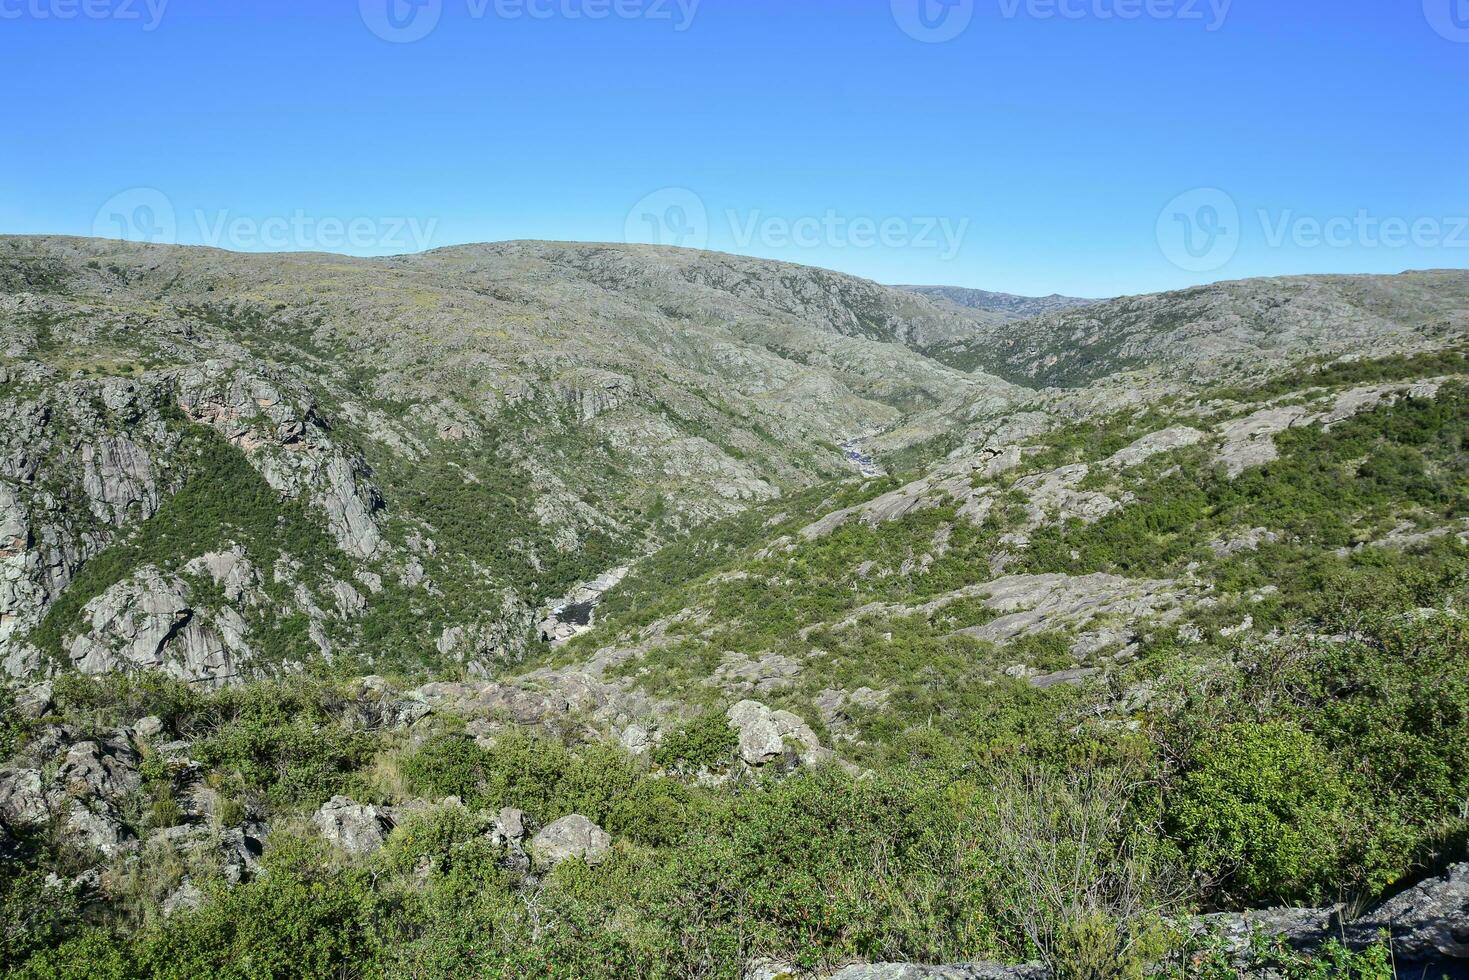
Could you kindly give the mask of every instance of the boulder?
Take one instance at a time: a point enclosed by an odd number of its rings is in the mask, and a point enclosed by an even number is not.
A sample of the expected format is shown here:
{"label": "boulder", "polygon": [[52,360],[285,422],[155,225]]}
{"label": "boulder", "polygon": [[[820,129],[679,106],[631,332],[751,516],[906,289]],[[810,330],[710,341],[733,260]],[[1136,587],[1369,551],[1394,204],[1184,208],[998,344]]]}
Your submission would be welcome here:
{"label": "boulder", "polygon": [[260,871],[259,859],[263,851],[263,844],[256,831],[241,827],[218,830],[205,825],[181,825],[156,831],[148,837],[148,849],[162,849],[186,858],[203,859],[211,866],[216,866],[229,885],[239,885]]}
{"label": "boulder", "polygon": [[116,809],[108,802],[98,799],[85,800],[72,799],[67,810],[61,834],[69,843],[99,852],[107,858],[115,857],[128,849],[132,842],[131,837]]}
{"label": "boulder", "polygon": [[528,849],[537,867],[552,868],[568,860],[580,859],[589,864],[598,864],[610,853],[612,840],[608,834],[585,816],[572,815],[554,822],[544,828],[532,838]]}
{"label": "boulder", "polygon": [[18,715],[32,721],[39,720],[51,711],[53,705],[54,685],[49,680],[21,687],[15,693],[15,705]]}
{"label": "boulder", "polygon": [[809,726],[799,716],[787,711],[774,711],[762,703],[747,700],[734,705],[727,713],[728,721],[738,734],[738,754],[748,766],[755,767],[786,758],[788,753],[801,762],[810,763],[819,758],[821,751],[819,740]]}
{"label": "boulder", "polygon": [[73,796],[80,798],[96,798],[115,802],[139,789],[143,781],[138,771],[139,757],[123,739],[112,739],[105,742],[85,741],[74,744],[68,750],[57,775],[57,783]]}
{"label": "boulder", "polygon": [[505,807],[500,810],[493,824],[492,835],[499,841],[509,843],[522,841],[526,837],[525,815],[521,810]]}
{"label": "boulder", "polygon": [[134,726],[132,730],[137,737],[144,739],[155,739],[164,732],[163,722],[157,716],[149,716],[139,720]]}
{"label": "boulder", "polygon": [[372,854],[382,847],[395,824],[385,811],[375,806],[359,804],[345,797],[337,796],[322,806],[313,819],[317,828],[331,843],[354,855]]}
{"label": "boulder", "polygon": [[1219,935],[1232,955],[1242,956],[1249,950],[1252,934],[1282,938],[1292,947],[1303,950],[1315,949],[1332,939],[1343,939],[1356,949],[1376,944],[1384,933],[1391,935],[1394,957],[1398,963],[1442,964],[1454,960],[1469,960],[1469,862],[1452,866],[1442,875],[1429,879],[1390,898],[1366,914],[1346,922],[1341,906],[1317,909],[1275,909],[1211,915],[1198,920],[1200,929]]}

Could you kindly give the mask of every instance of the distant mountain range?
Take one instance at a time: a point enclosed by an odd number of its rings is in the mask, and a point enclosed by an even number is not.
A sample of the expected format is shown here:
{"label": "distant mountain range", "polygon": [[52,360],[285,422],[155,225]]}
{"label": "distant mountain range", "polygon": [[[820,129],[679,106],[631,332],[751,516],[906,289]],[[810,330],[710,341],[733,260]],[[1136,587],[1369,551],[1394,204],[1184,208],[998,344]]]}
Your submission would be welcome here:
{"label": "distant mountain range", "polygon": [[1032,297],[952,286],[899,286],[895,287],[926,297],[931,300],[970,310],[976,310],[1000,314],[1017,320],[1055,311],[1093,304],[1100,301],[1052,294],[1044,297]]}

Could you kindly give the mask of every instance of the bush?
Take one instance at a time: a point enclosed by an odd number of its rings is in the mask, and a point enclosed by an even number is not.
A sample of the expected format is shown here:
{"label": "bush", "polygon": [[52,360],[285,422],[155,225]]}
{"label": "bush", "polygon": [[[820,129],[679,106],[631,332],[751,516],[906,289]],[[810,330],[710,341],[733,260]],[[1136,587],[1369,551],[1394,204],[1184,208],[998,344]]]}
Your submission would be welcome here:
{"label": "bush", "polygon": [[372,895],[368,878],[360,873],[330,871],[328,852],[320,842],[273,840],[266,876],[235,888],[214,893],[201,909],[177,914],[140,935],[136,949],[142,973],[158,980],[195,980],[199,977],[245,980],[267,977],[277,980],[304,980],[357,973],[376,953]]}
{"label": "bush", "polygon": [[1026,944],[1012,951],[1023,959],[1037,954],[1060,980],[1142,980],[1168,946],[1164,916],[1176,910],[1183,895],[1178,876],[1162,854],[1157,828],[1142,822],[1132,813],[1133,784],[1121,771],[1081,771],[1062,777],[1039,770],[1003,774],[995,791],[998,817],[992,845],[1004,900],[1003,913]]}
{"label": "bush", "polygon": [[667,734],[657,748],[653,758],[657,765],[671,771],[691,774],[703,770],[718,772],[728,767],[738,746],[738,736],[722,712],[708,712]]}
{"label": "bush", "polygon": [[315,705],[292,705],[288,699],[277,699],[269,689],[242,692],[228,720],[217,732],[197,742],[192,751],[193,757],[209,766],[234,773],[245,789],[263,793],[267,801],[277,806],[314,808],[338,793],[350,795],[362,785],[357,770],[370,760],[375,747],[370,735],[348,731],[311,709]]}
{"label": "bush", "polygon": [[488,840],[488,819],[480,813],[458,806],[448,805],[410,814],[390,835],[381,853],[381,862],[393,874],[407,876],[423,868],[438,877],[457,875],[471,880],[496,877],[498,855]]}
{"label": "bush", "polygon": [[1246,902],[1284,902],[1321,899],[1334,887],[1352,798],[1346,782],[1316,740],[1292,723],[1273,722],[1260,725],[1245,723],[1231,724],[1204,742],[1170,806],[1171,825],[1194,866],[1214,878],[1226,893]]}
{"label": "bush", "polygon": [[657,847],[665,847],[681,842],[692,827],[699,802],[693,791],[674,779],[648,778],[640,781],[611,805],[605,828],[613,834],[628,837],[640,843]]}

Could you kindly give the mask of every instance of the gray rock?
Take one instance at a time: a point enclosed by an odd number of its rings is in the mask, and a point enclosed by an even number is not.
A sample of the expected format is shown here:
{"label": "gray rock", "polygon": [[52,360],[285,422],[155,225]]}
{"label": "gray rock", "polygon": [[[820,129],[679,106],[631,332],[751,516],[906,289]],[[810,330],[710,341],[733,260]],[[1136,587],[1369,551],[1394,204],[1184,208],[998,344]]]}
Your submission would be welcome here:
{"label": "gray rock", "polygon": [[152,461],[144,450],[125,435],[105,436],[93,444],[83,445],[81,453],[83,468],[82,486],[91,503],[93,512],[99,519],[120,527],[132,522],[146,520],[156,512],[161,502]]}
{"label": "gray rock", "polygon": [[500,810],[495,820],[493,832],[506,842],[518,842],[524,839],[526,835],[525,814],[517,809],[507,807]]}
{"label": "gray rock", "polygon": [[115,807],[102,800],[73,799],[65,808],[62,835],[70,843],[99,852],[107,858],[116,857],[132,845],[131,837]]}
{"label": "gray rock", "polygon": [[654,738],[647,729],[641,725],[633,724],[626,727],[619,736],[618,741],[626,750],[634,755],[641,756],[645,755],[652,751],[654,744]]}
{"label": "gray rock", "polygon": [[265,600],[262,576],[248,558],[243,548],[237,546],[227,551],[206,554],[189,562],[183,571],[190,575],[207,575],[219,587],[230,602],[246,604],[252,606],[258,605]]}
{"label": "gray rock", "polygon": [[19,827],[34,826],[45,822],[49,817],[50,810],[43,788],[42,774],[38,769],[5,768],[0,770],[0,818],[12,826]]}
{"label": "gray rock", "polygon": [[48,680],[20,687],[15,693],[15,707],[20,716],[32,721],[41,720],[53,707],[54,684]]}
{"label": "gray rock", "polygon": [[1015,484],[1015,489],[1027,497],[1026,509],[1029,529],[1053,523],[1064,523],[1074,519],[1087,523],[1094,523],[1121,507],[1121,503],[1102,493],[1079,489],[1091,471],[1087,464],[1074,464],[1019,479]]}
{"label": "gray rock", "polygon": [[1230,538],[1216,540],[1209,545],[1215,554],[1225,557],[1257,550],[1264,545],[1278,543],[1279,535],[1265,528],[1254,528]]}
{"label": "gray rock", "polygon": [[1103,465],[1116,469],[1125,469],[1138,465],[1154,456],[1177,449],[1196,445],[1206,438],[1205,432],[1186,426],[1175,426],[1143,437],[1106,460]]}
{"label": "gray rock", "polygon": [[83,609],[90,631],[72,639],[68,654],[78,670],[95,676],[129,669],[160,670],[187,682],[220,686],[240,680],[241,665],[253,655],[243,639],[244,623],[233,609],[223,609],[211,617],[192,605],[185,583],[148,565],[133,576],[112,586]]}
{"label": "gray rock", "polygon": [[71,745],[58,771],[57,783],[72,795],[81,798],[98,798],[109,801],[116,801],[138,790],[142,784],[142,778],[138,771],[139,758],[125,740],[114,739],[104,742],[85,741]]}
{"label": "gray rock", "polygon": [[171,894],[164,901],[160,907],[161,914],[166,918],[170,917],[180,912],[196,910],[202,906],[205,899],[204,893],[186,878],[183,883]]}
{"label": "gray rock", "polygon": [[1300,949],[1314,948],[1341,931],[1341,909],[1335,907],[1320,909],[1292,909],[1280,908],[1256,910],[1240,913],[1220,913],[1201,917],[1193,924],[1196,930],[1213,935],[1222,940],[1226,951],[1233,957],[1242,957],[1250,951],[1253,937],[1257,935],[1272,940],[1279,938],[1291,946]]}
{"label": "gray rock", "polygon": [[528,849],[538,867],[551,868],[571,859],[580,859],[589,864],[598,864],[610,854],[612,839],[608,834],[585,816],[572,815],[554,822],[544,828],[531,839]]}
{"label": "gray rock", "polygon": [[1172,581],[1132,579],[1102,574],[1076,577],[1056,574],[1006,577],[961,591],[966,594],[986,597],[985,606],[1003,615],[991,622],[962,630],[961,634],[1002,645],[1023,636],[1065,628],[1083,628],[1098,618],[1104,617],[1133,624],[1176,608],[1186,596],[1186,591]]}
{"label": "gray rock", "polygon": [[767,694],[790,687],[804,669],[800,663],[782,654],[765,654],[753,659],[746,654],[727,653],[712,679],[713,683],[728,693],[736,695]]}
{"label": "gray rock", "polygon": [[145,739],[155,739],[164,732],[163,722],[157,716],[148,716],[138,721],[133,727],[133,732],[139,737]]}
{"label": "gray rock", "polygon": [[394,825],[388,814],[376,806],[358,804],[345,797],[338,796],[322,806],[313,819],[314,824],[327,840],[351,854],[367,855],[375,852],[383,846]]}
{"label": "gray rock", "polygon": [[263,851],[263,844],[260,838],[242,826],[220,830],[207,825],[181,825],[156,831],[149,837],[146,845],[149,850],[164,850],[196,862],[202,860],[219,871],[228,884],[237,885],[255,876],[260,870],[259,858]]}
{"label": "gray rock", "polygon": [[1221,936],[1232,955],[1241,956],[1248,951],[1252,934],[1283,938],[1289,945],[1302,950],[1314,949],[1333,939],[1344,939],[1351,947],[1362,948],[1378,942],[1383,933],[1390,933],[1395,960],[1401,963],[1439,963],[1451,960],[1469,960],[1469,863],[1452,866],[1442,875],[1429,879],[1394,896],[1366,914],[1346,922],[1341,906],[1318,909],[1274,909],[1204,916],[1198,922],[1197,928]]}
{"label": "gray rock", "polygon": [[1224,442],[1216,455],[1216,460],[1224,465],[1229,476],[1235,478],[1248,469],[1273,462],[1279,455],[1274,440],[1274,436],[1291,428],[1307,424],[1313,417],[1307,408],[1297,406],[1262,409],[1244,418],[1225,423],[1217,429]]}
{"label": "gray rock", "polygon": [[823,756],[819,740],[812,730],[799,716],[787,711],[774,711],[762,703],[747,700],[732,706],[727,713],[727,719],[738,735],[738,754],[746,765],[757,767],[785,759],[788,754],[805,764],[816,761]]}
{"label": "gray rock", "polygon": [[1414,961],[1430,961],[1442,958],[1469,959],[1469,863],[1452,866],[1443,875],[1429,879],[1397,895],[1351,925],[1353,933],[1359,941],[1368,941],[1385,930],[1392,935],[1394,952],[1399,958]]}

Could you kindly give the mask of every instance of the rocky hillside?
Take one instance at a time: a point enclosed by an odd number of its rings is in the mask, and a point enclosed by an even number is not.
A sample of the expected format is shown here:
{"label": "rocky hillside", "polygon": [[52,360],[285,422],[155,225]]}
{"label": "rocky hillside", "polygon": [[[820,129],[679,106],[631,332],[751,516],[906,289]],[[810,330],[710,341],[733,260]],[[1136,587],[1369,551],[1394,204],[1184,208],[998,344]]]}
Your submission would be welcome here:
{"label": "rocky hillside", "polygon": [[[977,397],[994,409],[1023,394],[1012,384],[939,365],[913,349],[968,333],[972,325],[919,299],[836,274],[729,257],[651,249],[511,243],[377,262],[308,255],[264,256],[62,239],[0,240],[4,357],[4,521],[15,548],[0,605],[0,659],[28,672],[42,655],[106,669],[131,661],[214,682],[342,653],[398,666],[481,670],[521,654],[543,603],[696,525],[856,469],[840,445],[926,411],[934,420]],[[229,610],[186,580],[203,567],[235,569]],[[161,610],[150,619],[125,614],[137,604]],[[195,610],[188,629],[172,628],[181,609]],[[238,514],[227,505],[244,498],[258,506]]]}
{"label": "rocky hillside", "polygon": [[1094,304],[1099,301],[1054,294],[1042,297],[1032,297],[975,289],[946,286],[901,286],[897,288],[937,301],[968,310],[995,314],[1004,319],[1025,319],[1046,313]]}
{"label": "rocky hillside", "polygon": [[1410,272],[1396,277],[1298,277],[1222,283],[1174,293],[1125,298],[1050,312],[1028,320],[983,325],[974,338],[943,349],[946,362],[989,371],[1026,386],[1080,387],[1127,371],[1145,371],[1197,380],[1252,373],[1290,362],[1303,354],[1368,356],[1406,349],[1439,346],[1465,334],[1469,276],[1464,271]]}
{"label": "rocky hillside", "polygon": [[704,253],[637,247],[508,242],[384,260],[266,256],[64,239],[0,238],[0,662],[0,969],[25,977],[902,977],[1369,977],[1391,959],[1439,974],[1464,957],[1469,725],[1469,273],[1270,280],[1098,303],[1013,321],[819,270]]}

